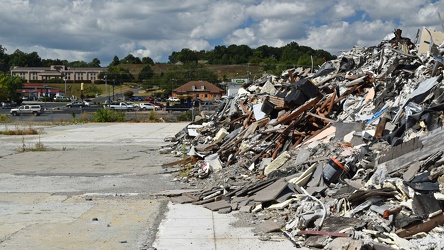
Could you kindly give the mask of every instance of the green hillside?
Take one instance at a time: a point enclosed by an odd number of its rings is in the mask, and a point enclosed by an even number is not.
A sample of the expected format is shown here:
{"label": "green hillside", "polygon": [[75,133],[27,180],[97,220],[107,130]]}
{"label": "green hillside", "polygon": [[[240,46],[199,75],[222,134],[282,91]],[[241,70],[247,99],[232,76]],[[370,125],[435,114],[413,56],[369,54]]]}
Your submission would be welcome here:
{"label": "green hillside", "polygon": [[[248,72],[251,72],[250,76],[252,80],[255,77],[260,77],[262,73],[261,66],[244,64],[242,65],[205,65],[206,68],[211,71],[217,75],[220,80],[225,78],[229,79],[238,78],[248,78]],[[138,75],[142,69],[146,64],[121,64],[118,66],[128,70],[132,74],[133,74],[136,79]],[[156,64],[151,66],[151,67],[156,74],[159,74],[167,72],[178,66],[171,64]]]}

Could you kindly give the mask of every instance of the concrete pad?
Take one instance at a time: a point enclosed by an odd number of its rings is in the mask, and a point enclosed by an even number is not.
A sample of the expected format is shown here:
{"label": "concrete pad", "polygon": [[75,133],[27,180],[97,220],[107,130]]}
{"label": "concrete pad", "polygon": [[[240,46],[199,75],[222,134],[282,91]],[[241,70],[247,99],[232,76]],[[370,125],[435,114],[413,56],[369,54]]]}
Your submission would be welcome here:
{"label": "concrete pad", "polygon": [[21,197],[14,199],[11,194],[0,194],[7,202],[0,203],[0,238],[5,239],[0,246],[6,249],[76,249],[86,247],[90,249],[139,249],[144,243],[148,234],[146,225],[152,225],[160,212],[161,202],[156,200],[138,199],[126,199],[123,203],[121,199],[95,198],[91,201],[86,201],[83,195],[69,198],[65,196],[32,193],[16,195]]}
{"label": "concrete pad", "polygon": [[159,250],[166,249],[220,250],[247,249],[289,249],[294,247],[292,243],[283,236],[275,238],[269,241],[260,241],[258,237],[252,232],[252,228],[246,227],[235,227],[229,224],[234,223],[237,219],[231,214],[219,214],[199,206],[188,204],[176,204],[168,203],[169,210],[166,214],[165,218],[161,223],[153,247]]}

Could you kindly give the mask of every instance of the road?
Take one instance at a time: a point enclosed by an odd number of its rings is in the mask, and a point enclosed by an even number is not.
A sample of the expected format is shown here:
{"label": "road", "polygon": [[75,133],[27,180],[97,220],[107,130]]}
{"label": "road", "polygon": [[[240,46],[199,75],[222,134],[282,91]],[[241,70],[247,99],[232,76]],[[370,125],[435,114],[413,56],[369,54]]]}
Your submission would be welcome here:
{"label": "road", "polygon": [[[26,115],[20,116],[13,116],[9,114],[10,109],[0,109],[0,114],[7,115],[14,122],[49,122],[70,121],[76,118],[80,118],[84,114],[89,114],[91,115],[98,110],[102,106],[98,104],[93,104],[89,107],[77,108],[79,107],[71,108],[66,107],[67,102],[49,102],[47,103],[38,103],[43,106],[45,110],[45,113],[39,116]],[[125,112],[126,116],[126,120],[139,120],[147,117],[150,111],[129,111]],[[175,117],[181,114],[181,111],[176,111],[169,113],[165,111],[156,111],[157,115],[160,117],[168,118],[164,120],[175,121]]]}
{"label": "road", "polygon": [[[154,193],[178,188],[177,184],[173,183],[169,174],[160,166],[164,162],[170,162],[178,159],[158,154],[158,149],[165,144],[163,138],[176,134],[188,123],[113,123],[111,124],[89,124],[58,126],[35,126],[42,134],[25,136],[12,136],[0,135],[0,224],[0,247],[7,249],[148,249],[154,240],[157,228],[166,209],[167,202],[161,198],[152,196]],[[22,149],[34,149],[38,142],[46,151],[30,151],[19,153]],[[0,130],[13,127],[9,124],[4,124]]]}

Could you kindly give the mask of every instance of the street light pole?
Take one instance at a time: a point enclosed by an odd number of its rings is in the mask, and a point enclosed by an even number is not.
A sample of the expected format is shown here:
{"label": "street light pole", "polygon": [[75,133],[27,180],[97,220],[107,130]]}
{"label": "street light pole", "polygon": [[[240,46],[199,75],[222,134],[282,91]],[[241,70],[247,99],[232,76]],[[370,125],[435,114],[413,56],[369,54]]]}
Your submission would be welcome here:
{"label": "street light pole", "polygon": [[106,93],[108,97],[108,98],[107,98],[109,102],[109,95],[109,94],[107,82],[107,77],[106,73],[104,77],[105,79]]}
{"label": "street light pole", "polygon": [[66,76],[62,79],[64,79],[65,84],[64,88],[65,86],[65,97],[67,97],[67,81]]}
{"label": "street light pole", "polygon": [[113,79],[113,102],[115,98],[114,95],[115,97],[114,91],[115,83],[115,79]]}

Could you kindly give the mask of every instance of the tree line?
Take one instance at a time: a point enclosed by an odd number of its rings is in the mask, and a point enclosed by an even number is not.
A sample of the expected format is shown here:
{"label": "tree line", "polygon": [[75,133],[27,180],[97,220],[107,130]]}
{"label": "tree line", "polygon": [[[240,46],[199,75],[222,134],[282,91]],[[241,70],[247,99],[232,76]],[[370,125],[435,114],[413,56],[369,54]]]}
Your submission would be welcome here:
{"label": "tree line", "polygon": [[[275,47],[264,45],[257,48],[251,48],[246,45],[215,46],[213,50],[205,51],[206,50],[197,51],[185,48],[178,52],[173,51],[169,57],[169,63],[174,64],[179,62],[184,63],[197,63],[200,61],[214,65],[218,64],[222,65],[245,64],[249,63],[263,66],[265,71],[269,70],[273,70],[275,65],[300,66],[308,67],[312,65],[319,65],[326,61],[336,58],[337,57],[324,50],[316,50],[306,46],[302,46],[295,42],[292,42],[282,47]],[[65,59],[42,59],[37,52],[26,53],[18,49],[11,54],[6,54],[6,49],[0,44],[0,63],[8,70],[15,66],[26,67],[48,67],[52,65],[64,65],[68,67],[101,67],[101,61],[96,57],[89,62],[81,61],[69,61]],[[156,63],[149,57],[140,58],[130,54],[120,60],[116,55],[108,66],[117,66],[121,64],[140,64],[153,65]]]}
{"label": "tree line", "polygon": [[[164,89],[166,93],[171,93],[172,89],[192,80],[199,80],[208,81],[216,84],[227,79],[218,79],[217,75],[205,67],[206,64],[219,65],[231,65],[248,64],[260,66],[262,71],[274,74],[280,74],[283,70],[294,67],[316,67],[337,57],[324,50],[316,50],[306,46],[302,46],[294,41],[282,47],[275,47],[264,45],[257,48],[251,48],[246,45],[215,46],[213,50],[205,51],[206,50],[197,51],[185,48],[178,52],[174,51],[168,58],[168,64],[175,65],[165,72],[155,73],[151,66],[157,64],[149,57],[140,58],[130,54],[120,59],[116,54],[108,66],[107,72],[98,76],[99,79],[107,79],[108,84],[121,84],[125,82],[139,82],[146,88],[157,86]],[[81,61],[69,61],[65,59],[42,59],[37,52],[26,53],[18,49],[11,54],[6,54],[6,49],[0,44],[0,71],[5,73],[15,66],[26,67],[48,67],[52,65],[64,65],[68,67],[101,67],[101,62],[97,57],[89,62]],[[122,65],[135,65],[139,64],[144,65],[137,76],[131,74],[128,68]],[[11,94],[11,90],[6,90],[4,84],[0,83],[1,87],[0,94],[4,96]],[[15,88],[19,79],[13,78]],[[2,83],[11,81],[6,78],[2,78]]]}
{"label": "tree line", "polygon": [[275,65],[284,65],[292,67],[296,66],[309,67],[312,65],[319,65],[325,62],[336,58],[337,57],[324,50],[316,50],[306,46],[300,46],[297,42],[292,42],[282,47],[275,47],[264,45],[254,49],[244,45],[215,46],[214,50],[206,51],[195,51],[185,48],[178,52],[173,52],[169,57],[169,63],[184,62],[192,62],[205,61],[209,64],[219,64],[223,65],[244,64],[250,63],[251,64],[263,66],[265,71],[275,69]]}

